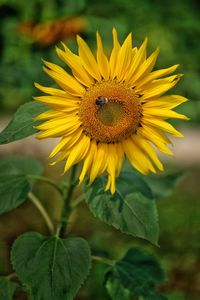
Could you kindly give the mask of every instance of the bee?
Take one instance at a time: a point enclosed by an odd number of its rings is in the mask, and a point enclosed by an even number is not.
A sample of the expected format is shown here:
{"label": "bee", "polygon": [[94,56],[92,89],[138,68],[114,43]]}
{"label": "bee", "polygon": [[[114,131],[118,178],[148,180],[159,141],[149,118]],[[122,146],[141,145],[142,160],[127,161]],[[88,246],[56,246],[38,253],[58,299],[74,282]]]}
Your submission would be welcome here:
{"label": "bee", "polygon": [[102,106],[108,103],[108,98],[107,97],[99,96],[96,100],[96,104],[100,106]]}
{"label": "bee", "polygon": [[136,93],[138,94],[135,94],[136,99],[137,98],[140,98],[144,95],[142,94]]}

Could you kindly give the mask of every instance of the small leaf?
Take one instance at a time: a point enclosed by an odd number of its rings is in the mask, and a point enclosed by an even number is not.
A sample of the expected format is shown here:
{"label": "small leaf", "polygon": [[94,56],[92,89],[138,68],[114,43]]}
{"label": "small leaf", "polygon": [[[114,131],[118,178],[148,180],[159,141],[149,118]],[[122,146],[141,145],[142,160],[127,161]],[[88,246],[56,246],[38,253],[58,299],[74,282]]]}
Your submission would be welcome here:
{"label": "small leaf", "polygon": [[157,210],[155,202],[152,198],[152,192],[143,179],[137,176],[137,174],[130,172],[122,172],[121,176],[117,180],[117,192],[113,195],[104,191],[105,183],[105,178],[97,178],[92,185],[86,188],[86,200],[90,209],[94,215],[104,222],[115,227],[125,233],[148,240],[156,245],[158,241],[159,230]]}
{"label": "small leaf", "polygon": [[26,103],[19,107],[19,108],[14,115],[12,119],[7,126],[0,134],[0,144],[5,144],[13,142],[17,140],[19,140],[34,134],[39,131],[32,126],[40,125],[41,121],[36,121],[32,119],[35,117],[46,110],[48,108],[44,105],[35,101],[31,101],[27,103]]}
{"label": "small leaf", "polygon": [[181,181],[183,177],[183,173],[181,172],[178,172],[169,174],[161,175],[156,175],[146,176],[145,180],[152,190],[154,199],[160,199],[168,197],[171,195],[176,185]]}
{"label": "small leaf", "polygon": [[12,263],[18,277],[31,293],[34,300],[42,299],[55,300],[70,300],[74,298],[81,285],[88,275],[91,264],[91,259],[90,250],[88,244],[84,239],[75,237],[64,239],[62,239],[55,237],[48,238],[38,233],[30,232],[22,235],[15,241],[12,249],[11,256]]}
{"label": "small leaf", "polygon": [[[116,262],[114,266],[109,269],[106,275],[106,287],[113,300],[119,300],[112,295],[115,295],[113,291],[117,291],[117,285],[120,290],[125,289],[126,293],[128,289],[128,291],[134,296],[138,297],[142,297],[146,300],[163,300],[168,299],[155,290],[156,285],[163,283],[165,278],[164,274],[159,264],[154,257],[136,248],[130,248],[127,253],[122,260]],[[115,286],[109,287],[114,282]],[[125,297],[121,300],[126,299]],[[112,293],[110,291],[112,290]]]}
{"label": "small leaf", "polygon": [[28,193],[31,189],[31,183],[27,177],[27,175],[39,175],[42,171],[42,167],[38,161],[29,158],[19,157],[12,157],[0,160],[0,214],[7,212],[17,207],[23,203],[26,199]]}
{"label": "small leaf", "polygon": [[113,300],[129,300],[130,298],[130,294],[129,290],[123,287],[120,282],[117,278],[109,277],[106,282],[106,288],[110,296]]}
{"label": "small leaf", "polygon": [[15,293],[17,289],[18,285],[17,283],[9,281],[6,277],[0,277],[0,299],[5,300],[12,300]]}

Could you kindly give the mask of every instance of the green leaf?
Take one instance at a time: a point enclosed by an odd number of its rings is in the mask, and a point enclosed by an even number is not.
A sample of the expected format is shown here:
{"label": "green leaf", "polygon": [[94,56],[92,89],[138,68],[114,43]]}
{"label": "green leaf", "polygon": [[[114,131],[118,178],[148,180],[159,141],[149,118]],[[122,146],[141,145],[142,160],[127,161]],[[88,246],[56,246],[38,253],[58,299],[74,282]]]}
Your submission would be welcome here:
{"label": "green leaf", "polygon": [[28,179],[27,175],[39,175],[42,171],[42,167],[38,161],[29,158],[21,157],[12,157],[0,160],[0,214],[7,212],[17,207],[23,203],[26,199],[28,193],[31,189],[32,184]]}
{"label": "green leaf", "polygon": [[106,282],[106,288],[111,298],[115,300],[129,300],[130,298],[130,294],[129,290],[123,287],[118,279],[113,277],[109,277]]}
{"label": "green leaf", "polygon": [[141,177],[132,172],[122,172],[116,183],[117,189],[114,195],[104,191],[105,183],[105,178],[99,178],[90,186],[86,188],[86,200],[90,209],[94,215],[104,222],[115,227],[125,233],[148,240],[156,245],[158,241],[159,231],[158,218],[156,205],[150,189]]}
{"label": "green leaf", "polygon": [[24,138],[34,134],[39,131],[36,129],[32,127],[38,125],[42,122],[40,121],[36,121],[32,119],[35,117],[46,110],[48,108],[44,105],[35,101],[31,101],[19,107],[19,108],[14,115],[12,119],[7,126],[0,134],[0,144],[5,144],[13,142]]}
{"label": "green leaf", "polygon": [[183,173],[181,172],[177,172],[175,173],[168,174],[162,175],[156,175],[146,176],[145,180],[152,190],[154,199],[160,199],[164,198],[169,197],[172,193],[177,184],[181,181],[183,177]]}
{"label": "green leaf", "polygon": [[11,254],[12,263],[18,277],[31,293],[34,300],[42,299],[55,300],[70,300],[74,298],[81,285],[88,275],[91,264],[91,259],[90,250],[88,244],[84,239],[75,237],[65,239],[61,239],[57,237],[51,237],[51,238],[43,236],[38,233],[32,232],[30,233],[26,233],[17,238],[17,239],[14,243]]}
{"label": "green leaf", "polygon": [[146,183],[144,178],[138,173],[136,173],[132,170],[130,171],[125,171],[121,173],[120,177],[118,177],[116,181],[117,189],[123,197],[130,193],[137,192],[141,193],[144,197],[150,200],[151,200],[155,199],[153,197],[152,191],[148,184]]}
{"label": "green leaf", "polygon": [[15,293],[17,289],[18,285],[17,283],[9,281],[8,279],[4,277],[0,277],[0,299],[5,300],[12,300]]}
{"label": "green leaf", "polygon": [[[142,297],[146,300],[163,300],[167,298],[156,291],[156,285],[163,283],[165,278],[164,274],[159,264],[156,259],[152,256],[136,248],[131,248],[121,260],[116,262],[114,266],[110,268],[106,274],[106,287],[110,295],[113,300],[118,300],[118,298],[115,298],[115,291],[117,291],[117,284],[120,291],[124,288],[127,293],[127,289],[133,296]],[[127,298],[121,298],[123,300]]]}

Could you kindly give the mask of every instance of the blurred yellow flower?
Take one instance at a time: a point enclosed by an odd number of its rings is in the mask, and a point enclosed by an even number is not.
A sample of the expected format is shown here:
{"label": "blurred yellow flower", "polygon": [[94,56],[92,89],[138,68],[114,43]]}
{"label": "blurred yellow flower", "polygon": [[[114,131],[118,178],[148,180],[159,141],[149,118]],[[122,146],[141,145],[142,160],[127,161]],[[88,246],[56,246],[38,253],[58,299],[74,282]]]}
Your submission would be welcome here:
{"label": "blurred yellow flower", "polygon": [[66,161],[64,172],[68,171],[72,165],[83,162],[82,170],[79,179],[81,183],[87,174],[91,183],[104,172],[108,174],[106,190],[110,189],[111,193],[115,193],[115,179],[120,173],[124,156],[126,156],[134,167],[143,174],[147,175],[149,171],[156,173],[155,166],[162,171],[164,167],[158,158],[153,145],[157,147],[161,152],[172,155],[171,151],[166,145],[171,143],[165,133],[166,132],[178,137],[184,136],[165,120],[171,118],[187,120],[187,117],[171,110],[188,99],[177,95],[162,96],[163,94],[173,87],[179,81],[181,74],[165,77],[164,76],[175,71],[178,65],[151,72],[158,56],[159,49],[155,50],[148,58],[146,57],[147,39],[145,39],[141,46],[132,48],[132,37],[131,32],[121,46],[118,40],[117,33],[113,28],[113,48],[109,59],[105,54],[100,36],[97,32],[97,50],[95,58],[90,49],[83,39],[77,35],[78,55],[73,54],[63,43],[64,50],[56,49],[59,58],[70,67],[73,75],[69,75],[64,69],[55,64],[45,61],[44,71],[53,78],[61,89],[46,87],[36,84],[37,88],[48,95],[36,97],[35,99],[50,107],[50,110],[39,115],[36,120],[45,120],[42,124],[36,127],[41,131],[37,138],[61,137],[60,141],[50,154],[51,158],[58,154],[57,160],[53,163]]}

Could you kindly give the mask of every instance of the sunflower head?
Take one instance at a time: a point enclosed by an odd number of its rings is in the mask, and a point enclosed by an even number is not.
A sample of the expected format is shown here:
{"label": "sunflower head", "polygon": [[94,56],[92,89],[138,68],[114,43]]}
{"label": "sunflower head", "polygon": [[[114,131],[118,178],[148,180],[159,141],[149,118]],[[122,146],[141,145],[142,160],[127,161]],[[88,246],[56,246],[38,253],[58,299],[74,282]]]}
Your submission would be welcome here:
{"label": "sunflower head", "polygon": [[181,96],[173,95],[162,96],[163,94],[173,87],[179,80],[182,74],[165,77],[175,71],[178,65],[156,71],[152,71],[158,55],[159,49],[155,50],[148,58],[146,54],[147,38],[139,48],[132,46],[132,34],[128,35],[122,45],[118,41],[117,32],[113,28],[113,48],[109,57],[105,54],[100,36],[97,32],[97,48],[95,56],[82,38],[77,35],[78,55],[71,52],[69,48],[63,44],[63,50],[56,48],[57,55],[71,70],[71,75],[62,68],[52,63],[44,61],[44,71],[55,81],[59,88],[44,87],[36,83],[36,87],[47,95],[34,98],[49,107],[49,110],[39,115],[36,119],[45,121],[40,125],[36,127],[41,131],[37,138],[60,137],[60,141],[50,154],[50,158],[57,156],[56,162],[65,161],[65,173],[72,165],[82,162],[82,169],[79,179],[81,183],[87,174],[91,184],[97,177],[104,173],[108,174],[106,190],[110,189],[111,193],[115,193],[115,179],[120,173],[124,157],[128,158],[133,167],[146,176],[150,172],[156,173],[155,167],[162,171],[163,167],[156,154],[155,147],[165,154],[173,155],[167,145],[171,143],[166,134],[169,133],[177,137],[184,136],[165,120],[172,118],[188,120],[188,117],[171,110],[188,99]]}
{"label": "sunflower head", "polygon": [[124,84],[120,84],[115,81],[110,80],[106,81],[102,81],[97,83],[86,92],[83,100],[80,105],[79,115],[82,122],[83,130],[91,139],[94,139],[98,142],[109,144],[119,142],[128,137],[137,130],[142,112],[140,104],[134,93],[129,87]]}

